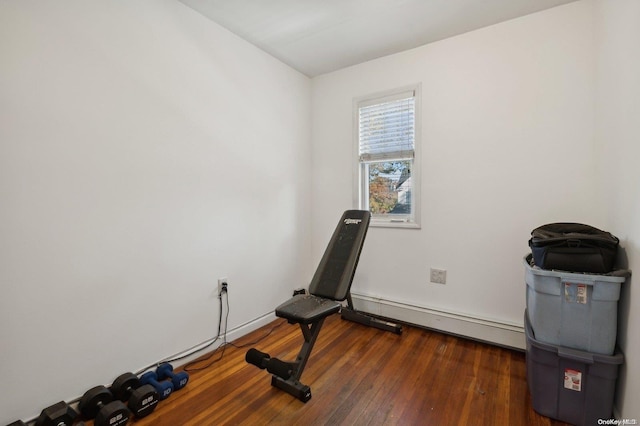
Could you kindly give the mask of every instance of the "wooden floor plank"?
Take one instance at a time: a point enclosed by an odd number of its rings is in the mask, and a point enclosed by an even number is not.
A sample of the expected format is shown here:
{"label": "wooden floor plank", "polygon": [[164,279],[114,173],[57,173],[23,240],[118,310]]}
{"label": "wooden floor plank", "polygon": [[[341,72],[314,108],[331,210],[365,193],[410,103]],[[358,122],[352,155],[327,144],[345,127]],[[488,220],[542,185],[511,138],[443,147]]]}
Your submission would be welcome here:
{"label": "wooden floor plank", "polygon": [[[161,403],[155,412],[143,419],[132,421],[135,426],[216,425],[425,425],[433,424],[516,425],[540,425],[559,426],[565,424],[539,415],[532,409],[526,381],[526,370],[524,353],[405,325],[402,336],[342,320],[336,314],[326,319],[301,380],[312,388],[312,398],[306,404],[271,386],[269,373],[244,362],[244,355],[251,346],[285,360],[294,360],[303,342],[299,326],[287,324],[281,318],[233,343],[241,347],[228,346],[220,359],[209,367],[199,371],[193,371],[188,386]],[[219,359],[219,351],[210,358]],[[203,361],[198,364],[205,366],[211,361]]]}

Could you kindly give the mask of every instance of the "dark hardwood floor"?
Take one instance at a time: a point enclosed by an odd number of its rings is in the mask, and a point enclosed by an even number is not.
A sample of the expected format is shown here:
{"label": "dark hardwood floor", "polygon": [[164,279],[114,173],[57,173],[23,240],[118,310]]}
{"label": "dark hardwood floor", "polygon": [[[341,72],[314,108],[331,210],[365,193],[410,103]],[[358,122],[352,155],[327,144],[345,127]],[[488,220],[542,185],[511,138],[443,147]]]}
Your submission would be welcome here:
{"label": "dark hardwood floor", "polygon": [[[238,346],[256,341],[278,325],[271,334],[258,343],[239,348],[227,346],[223,356],[213,355],[219,361],[200,371],[192,371],[189,385],[166,400],[148,417],[133,422],[136,426],[151,425],[456,425],[564,425],[533,412],[526,382],[525,357],[523,353],[417,328],[405,326],[401,336],[342,320],[337,314],[327,319],[300,381],[311,387],[312,397],[306,404],[270,385],[270,374],[244,362],[245,351],[251,346],[284,360],[293,360],[303,343],[299,327],[280,319],[234,342]],[[204,360],[194,366],[206,366],[209,361]]]}

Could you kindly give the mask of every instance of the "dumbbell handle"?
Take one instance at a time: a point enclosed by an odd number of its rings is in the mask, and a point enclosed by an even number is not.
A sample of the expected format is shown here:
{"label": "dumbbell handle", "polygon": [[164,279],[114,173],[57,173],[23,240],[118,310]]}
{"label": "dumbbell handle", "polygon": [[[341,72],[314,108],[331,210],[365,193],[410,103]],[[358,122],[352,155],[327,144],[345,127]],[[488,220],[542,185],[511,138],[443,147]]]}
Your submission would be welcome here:
{"label": "dumbbell handle", "polygon": [[157,376],[155,372],[151,371],[146,373],[142,375],[140,379],[142,384],[151,384],[156,390],[159,396],[160,400],[166,399],[173,392],[174,388],[173,383],[169,382],[165,382],[161,383],[157,380]]}
{"label": "dumbbell handle", "polygon": [[174,390],[179,390],[186,386],[189,380],[189,376],[187,372],[174,373],[171,364],[165,363],[159,366],[156,371],[158,379],[162,380],[166,378],[170,378],[174,386]]}

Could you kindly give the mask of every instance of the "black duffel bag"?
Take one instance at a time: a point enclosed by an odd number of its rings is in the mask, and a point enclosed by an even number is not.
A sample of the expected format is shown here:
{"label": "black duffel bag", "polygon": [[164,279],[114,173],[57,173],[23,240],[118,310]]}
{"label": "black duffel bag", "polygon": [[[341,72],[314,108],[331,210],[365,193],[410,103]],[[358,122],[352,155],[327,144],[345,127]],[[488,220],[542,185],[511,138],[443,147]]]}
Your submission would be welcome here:
{"label": "black duffel bag", "polygon": [[534,265],[544,269],[555,269],[574,272],[599,273],[610,273],[614,267],[619,239],[610,233],[585,224],[573,223],[552,223],[535,228],[531,233],[532,237],[529,242],[533,257]]}

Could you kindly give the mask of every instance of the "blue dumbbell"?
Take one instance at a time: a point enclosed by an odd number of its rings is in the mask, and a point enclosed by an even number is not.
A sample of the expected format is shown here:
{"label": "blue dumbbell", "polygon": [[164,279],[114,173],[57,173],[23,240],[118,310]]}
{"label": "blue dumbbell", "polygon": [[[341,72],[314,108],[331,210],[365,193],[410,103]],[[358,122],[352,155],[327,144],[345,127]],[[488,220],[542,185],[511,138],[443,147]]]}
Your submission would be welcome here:
{"label": "blue dumbbell", "polygon": [[171,379],[175,391],[182,389],[188,383],[189,377],[188,373],[186,372],[173,373],[173,368],[171,364],[167,363],[163,363],[157,368],[156,373],[159,380]]}
{"label": "blue dumbbell", "polygon": [[145,373],[140,377],[140,381],[141,385],[149,384],[154,387],[159,396],[159,400],[163,400],[170,396],[174,389],[174,386],[172,382],[168,381],[159,382],[156,372],[151,371],[146,373]]}

